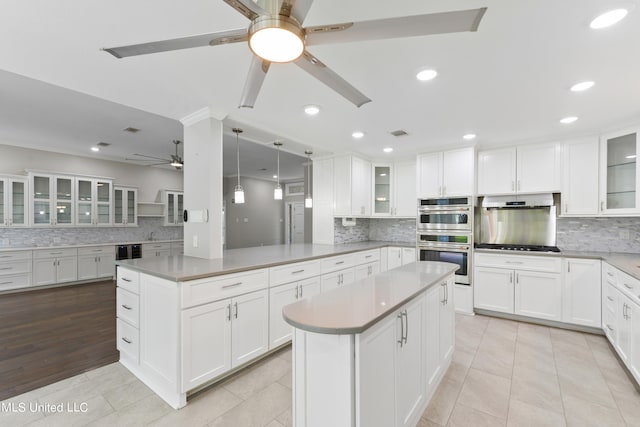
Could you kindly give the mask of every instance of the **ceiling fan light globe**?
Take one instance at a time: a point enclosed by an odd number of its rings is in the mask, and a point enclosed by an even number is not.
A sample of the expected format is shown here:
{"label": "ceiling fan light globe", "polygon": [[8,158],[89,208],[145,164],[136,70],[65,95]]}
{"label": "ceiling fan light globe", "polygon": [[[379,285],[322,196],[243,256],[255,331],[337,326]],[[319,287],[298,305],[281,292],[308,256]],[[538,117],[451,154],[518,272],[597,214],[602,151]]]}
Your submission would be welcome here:
{"label": "ceiling fan light globe", "polygon": [[301,56],[304,50],[304,32],[298,23],[294,19],[282,16],[277,17],[261,17],[254,21],[249,30],[249,46],[253,53],[259,57],[270,62],[283,63],[294,61]]}

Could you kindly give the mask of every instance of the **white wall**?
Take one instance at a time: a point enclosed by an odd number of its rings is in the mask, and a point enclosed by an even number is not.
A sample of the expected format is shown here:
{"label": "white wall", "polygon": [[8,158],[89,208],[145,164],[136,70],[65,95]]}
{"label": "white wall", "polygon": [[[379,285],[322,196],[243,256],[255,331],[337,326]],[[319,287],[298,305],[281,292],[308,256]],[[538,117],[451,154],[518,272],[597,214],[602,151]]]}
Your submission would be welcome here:
{"label": "white wall", "polygon": [[0,145],[0,173],[17,174],[24,174],[25,169],[33,169],[79,175],[86,174],[114,178],[115,185],[127,185],[139,187],[138,199],[142,202],[150,202],[155,201],[158,190],[165,189],[172,189],[181,190],[183,186],[183,177],[182,172],[166,169],[134,165],[126,163],[91,158],[16,147],[4,145]]}

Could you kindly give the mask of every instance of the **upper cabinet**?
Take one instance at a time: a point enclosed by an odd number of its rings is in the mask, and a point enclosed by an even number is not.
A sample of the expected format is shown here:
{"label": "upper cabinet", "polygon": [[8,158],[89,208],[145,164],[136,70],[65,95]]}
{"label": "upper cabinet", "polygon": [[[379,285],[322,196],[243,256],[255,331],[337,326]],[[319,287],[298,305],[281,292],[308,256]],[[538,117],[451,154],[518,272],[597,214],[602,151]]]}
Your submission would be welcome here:
{"label": "upper cabinet", "polygon": [[637,169],[638,141],[638,135],[636,131],[624,132],[604,136],[601,140],[600,147],[600,212],[606,214],[637,214],[639,205],[638,194],[639,181]]}
{"label": "upper cabinet", "polygon": [[74,224],[74,186],[75,178],[70,176],[65,176],[42,174],[30,174],[32,223],[33,226],[70,226]]}
{"label": "upper cabinet", "polygon": [[598,139],[594,137],[592,139],[568,142],[563,145],[563,179],[561,203],[561,214],[568,216],[583,216],[598,215],[599,199],[597,190],[598,186],[598,176],[597,172],[599,164],[599,146]]}
{"label": "upper cabinet", "polygon": [[28,202],[27,191],[28,187],[26,178],[6,175],[0,175],[0,227],[9,227],[24,226],[28,224]]}
{"label": "upper cabinet", "polygon": [[561,190],[560,168],[561,154],[561,145],[553,142],[552,144],[540,144],[482,151],[478,153],[478,194],[485,195],[492,195],[526,193],[557,192]]}
{"label": "upper cabinet", "polygon": [[112,207],[112,182],[107,179],[76,177],[77,200],[76,205],[76,225],[99,226],[110,226],[112,223],[111,215]]}
{"label": "upper cabinet", "polygon": [[474,194],[475,159],[473,146],[449,151],[421,154],[417,156],[417,180],[418,186],[417,197],[422,198],[468,196]]}
{"label": "upper cabinet", "polygon": [[351,155],[334,157],[334,190],[335,200],[334,215],[350,217],[353,216],[367,216],[371,215],[371,162]]}
{"label": "upper cabinet", "polygon": [[137,188],[116,186],[114,188],[113,211],[113,224],[117,226],[137,226]]}
{"label": "upper cabinet", "polygon": [[183,225],[184,196],[184,193],[180,191],[175,191],[165,190],[163,197],[165,204],[165,221],[164,225]]}
{"label": "upper cabinet", "polygon": [[396,162],[392,164],[372,164],[372,193],[373,205],[372,214],[375,216],[402,216],[415,217],[416,213],[416,203],[417,198],[416,187],[416,163],[412,161],[407,162]]}

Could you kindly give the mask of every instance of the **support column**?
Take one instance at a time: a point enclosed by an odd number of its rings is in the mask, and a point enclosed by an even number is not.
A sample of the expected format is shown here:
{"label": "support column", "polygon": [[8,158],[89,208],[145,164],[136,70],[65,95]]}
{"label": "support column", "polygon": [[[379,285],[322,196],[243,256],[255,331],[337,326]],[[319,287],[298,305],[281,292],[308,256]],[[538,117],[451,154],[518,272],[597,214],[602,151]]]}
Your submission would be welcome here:
{"label": "support column", "polygon": [[223,126],[222,121],[212,117],[209,108],[204,108],[180,120],[184,126],[184,207],[189,213],[188,221],[184,225],[184,255],[206,259],[223,258],[222,228],[223,182]]}

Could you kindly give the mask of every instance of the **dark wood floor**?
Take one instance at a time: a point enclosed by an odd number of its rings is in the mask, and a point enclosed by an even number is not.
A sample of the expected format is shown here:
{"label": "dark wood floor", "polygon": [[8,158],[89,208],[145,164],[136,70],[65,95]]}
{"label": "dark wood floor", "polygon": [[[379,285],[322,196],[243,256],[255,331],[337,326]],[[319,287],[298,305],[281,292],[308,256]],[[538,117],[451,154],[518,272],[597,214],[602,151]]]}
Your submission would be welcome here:
{"label": "dark wood floor", "polygon": [[0,400],[8,398],[116,361],[120,358],[116,346],[116,301],[115,282],[111,280],[87,284],[4,295],[0,295]]}

